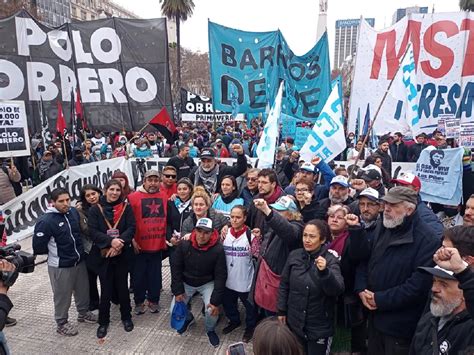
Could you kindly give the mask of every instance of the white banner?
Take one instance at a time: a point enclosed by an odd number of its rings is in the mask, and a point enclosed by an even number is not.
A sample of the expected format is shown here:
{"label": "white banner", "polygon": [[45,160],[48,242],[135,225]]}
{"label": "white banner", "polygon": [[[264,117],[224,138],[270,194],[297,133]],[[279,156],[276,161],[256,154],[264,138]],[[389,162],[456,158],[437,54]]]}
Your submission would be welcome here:
{"label": "white banner", "polygon": [[314,125],[313,130],[311,130],[306,141],[300,150],[300,155],[305,161],[309,161],[316,155],[320,157],[324,161],[328,162],[332,160],[346,148],[346,142],[343,125],[344,121],[342,110],[342,101],[339,94],[339,81],[333,88],[319,116]]}
{"label": "white banner", "polygon": [[31,154],[30,149],[30,142],[29,138],[26,113],[24,101],[12,101],[0,100],[0,157],[6,158],[18,156],[28,156]]}
{"label": "white banner", "polygon": [[[359,109],[363,118],[368,107],[372,113],[376,111],[391,80],[395,75],[400,61],[407,48],[409,40],[412,44],[416,69],[416,81],[418,85],[418,97],[419,127],[426,133],[430,133],[437,127],[438,119],[444,115],[451,115],[462,119],[462,122],[473,122],[474,90],[474,37],[472,33],[474,26],[474,14],[469,12],[452,13],[411,14],[387,29],[376,31],[365,22],[361,21],[357,50],[354,78],[351,95],[348,131],[354,133],[356,116]],[[377,134],[400,131],[405,134],[410,131],[405,119],[405,103],[388,94],[375,123],[375,130]]]}
{"label": "white banner", "polygon": [[217,123],[231,121],[244,121],[245,119],[244,114],[237,114],[235,118],[233,117],[231,113],[226,113],[204,114],[186,113],[182,113],[181,116],[182,121],[193,122],[215,122]]}
{"label": "white banner", "polygon": [[92,184],[102,188],[107,181],[111,178],[115,170],[120,170],[126,173],[131,183],[133,182],[133,176],[130,162],[123,158],[116,158],[95,163],[73,167],[59,173],[32,189],[22,194],[6,204],[0,206],[6,221],[6,230],[9,243],[24,239],[32,234],[37,220],[46,210],[49,204],[49,195],[54,188],[62,187],[67,189],[71,195],[71,200],[79,200],[81,187],[87,184]]}

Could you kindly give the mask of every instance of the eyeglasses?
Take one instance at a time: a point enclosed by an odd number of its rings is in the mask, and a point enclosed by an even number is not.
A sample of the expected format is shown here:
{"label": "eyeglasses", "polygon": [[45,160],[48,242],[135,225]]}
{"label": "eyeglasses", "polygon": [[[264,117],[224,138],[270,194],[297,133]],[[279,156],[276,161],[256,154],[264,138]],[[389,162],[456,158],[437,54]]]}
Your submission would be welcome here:
{"label": "eyeglasses", "polygon": [[251,182],[258,181],[258,178],[256,177],[247,177],[246,180],[249,181],[253,181]]}
{"label": "eyeglasses", "polygon": [[178,176],[176,175],[172,175],[165,174],[163,175],[167,178],[174,179]]}

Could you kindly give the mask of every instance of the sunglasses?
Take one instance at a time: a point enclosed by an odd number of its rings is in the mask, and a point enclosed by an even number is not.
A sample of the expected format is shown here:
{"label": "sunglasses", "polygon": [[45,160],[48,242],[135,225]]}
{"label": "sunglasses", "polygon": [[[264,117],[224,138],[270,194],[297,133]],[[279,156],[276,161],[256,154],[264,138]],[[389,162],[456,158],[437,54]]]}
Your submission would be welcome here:
{"label": "sunglasses", "polygon": [[172,175],[165,174],[163,175],[167,178],[174,179],[178,176],[176,175]]}

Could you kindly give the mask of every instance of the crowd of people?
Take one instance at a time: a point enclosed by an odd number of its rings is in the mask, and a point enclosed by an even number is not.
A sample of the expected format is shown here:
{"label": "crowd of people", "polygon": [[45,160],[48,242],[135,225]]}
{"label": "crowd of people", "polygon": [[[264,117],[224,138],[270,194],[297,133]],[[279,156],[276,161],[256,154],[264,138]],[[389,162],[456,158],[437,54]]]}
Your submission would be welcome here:
{"label": "crowd of people", "polygon": [[[200,294],[206,334],[211,345],[217,347],[221,343],[215,326],[222,317],[227,319],[223,335],[243,326],[243,343],[253,340],[255,353],[326,354],[337,346],[334,341],[340,331],[350,334],[349,352],[356,354],[474,353],[474,194],[474,177],[469,149],[463,159],[463,201],[456,206],[427,203],[420,198],[421,180],[411,172],[392,172],[392,162],[416,161],[428,143],[441,150],[454,145],[436,130],[429,141],[421,134],[410,147],[399,133],[379,139],[378,146],[371,150],[348,134],[348,148],[339,158],[348,160],[347,166],[336,166],[315,157],[310,161],[302,161],[292,138],[285,138],[277,148],[273,170],[254,168],[248,159],[255,149],[261,127],[258,121],[249,130],[245,124],[236,123],[214,129],[203,124],[183,126],[175,144],[167,144],[159,133],[148,133],[138,137],[114,134],[106,136],[99,132],[79,143],[57,141],[51,145],[33,144],[35,163],[30,167],[42,181],[67,167],[113,157],[170,157],[163,169],[145,171],[142,186],[132,186],[126,174],[117,170],[102,190],[93,185],[84,185],[79,201],[72,201],[68,191],[59,187],[50,193],[51,205],[35,226],[33,244],[34,254],[47,254],[57,332],[65,337],[78,334],[78,327],[69,320],[68,312],[74,295],[79,321],[98,325],[97,336],[101,340],[107,335],[110,322],[111,302],[119,305],[124,330],[130,333],[144,312],[156,313],[168,308],[177,334],[188,333],[195,320],[190,305]],[[162,305],[162,262],[170,258],[172,305]],[[15,164],[6,164],[0,182],[10,182],[10,200],[23,173]],[[219,158],[236,157],[234,165],[223,164]],[[365,162],[361,169],[351,164],[358,157]],[[245,313],[244,321],[240,317],[239,300]]]}

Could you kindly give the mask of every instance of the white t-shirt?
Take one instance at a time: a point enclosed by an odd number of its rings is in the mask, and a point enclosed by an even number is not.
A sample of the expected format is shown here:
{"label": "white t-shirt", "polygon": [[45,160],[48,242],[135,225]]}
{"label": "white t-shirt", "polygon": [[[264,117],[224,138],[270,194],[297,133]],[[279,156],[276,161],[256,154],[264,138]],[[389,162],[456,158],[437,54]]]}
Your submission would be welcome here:
{"label": "white t-shirt", "polygon": [[[226,287],[237,292],[249,292],[251,287],[254,273],[254,267],[251,254],[250,245],[247,237],[247,233],[243,233],[237,240],[230,232],[230,228],[223,243],[224,251],[225,251],[228,277],[227,275]],[[251,235],[252,241],[255,235]]]}
{"label": "white t-shirt", "polygon": [[97,137],[92,137],[91,140],[94,144],[95,145],[99,146],[100,147],[104,144],[106,143],[106,139],[105,137],[95,138]]}

